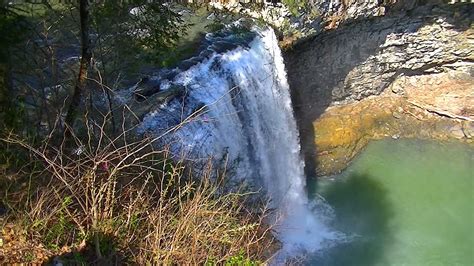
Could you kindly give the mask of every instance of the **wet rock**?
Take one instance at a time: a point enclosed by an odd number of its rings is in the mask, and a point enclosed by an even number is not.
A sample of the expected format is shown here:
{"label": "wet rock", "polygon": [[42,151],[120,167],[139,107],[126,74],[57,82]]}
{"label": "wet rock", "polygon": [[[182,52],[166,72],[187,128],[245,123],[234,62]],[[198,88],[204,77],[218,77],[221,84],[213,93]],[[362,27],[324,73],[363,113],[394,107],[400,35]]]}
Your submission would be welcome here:
{"label": "wet rock", "polygon": [[179,71],[175,69],[169,70],[167,69],[160,72],[159,75],[160,80],[173,80],[175,76],[179,73]]}
{"label": "wet rock", "polygon": [[182,71],[185,71],[194,66],[202,62],[205,58],[201,56],[197,56],[183,61],[179,64],[178,69]]}
{"label": "wet rock", "polygon": [[211,49],[215,52],[218,53],[222,53],[235,49],[240,46],[238,44],[231,42],[221,41],[217,41],[209,48]]}
{"label": "wet rock", "polygon": [[474,123],[472,122],[464,121],[462,125],[462,130],[465,137],[469,139],[474,138]]}
{"label": "wet rock", "polygon": [[[168,89],[153,94],[147,97],[143,97],[142,99],[136,101],[132,101],[129,105],[131,111],[134,118],[139,118],[140,120],[147,114],[153,110],[159,109],[159,106],[165,104],[169,101],[184,94],[186,89],[184,86],[176,84],[171,84]],[[136,119],[130,118],[131,119],[126,119],[132,121]]]}
{"label": "wet rock", "polygon": [[[434,139],[441,140],[458,139],[470,145],[474,144],[467,135],[474,133],[474,123],[466,121],[461,123],[457,120],[430,113],[412,105],[409,102],[411,98],[400,97],[387,92],[380,96],[368,98],[357,102],[329,107],[313,124],[314,130],[313,145],[301,146],[305,153],[313,152],[317,155],[313,157],[316,167],[316,175],[321,176],[331,175],[343,170],[357,153],[363,149],[368,142],[375,139],[390,138],[394,139],[407,138]],[[392,114],[400,114],[402,109],[404,114],[397,118]],[[302,135],[302,141],[309,136]],[[311,152],[311,147],[316,150]],[[422,90],[421,95],[426,94]]]}
{"label": "wet rock", "polygon": [[156,93],[160,91],[160,80],[156,78],[147,77],[143,77],[135,86],[134,90],[134,94],[137,100],[139,101],[143,100],[147,97]]}
{"label": "wet rock", "polygon": [[462,125],[458,124],[453,126],[452,126],[449,131],[449,132],[454,138],[461,139],[465,137]]}

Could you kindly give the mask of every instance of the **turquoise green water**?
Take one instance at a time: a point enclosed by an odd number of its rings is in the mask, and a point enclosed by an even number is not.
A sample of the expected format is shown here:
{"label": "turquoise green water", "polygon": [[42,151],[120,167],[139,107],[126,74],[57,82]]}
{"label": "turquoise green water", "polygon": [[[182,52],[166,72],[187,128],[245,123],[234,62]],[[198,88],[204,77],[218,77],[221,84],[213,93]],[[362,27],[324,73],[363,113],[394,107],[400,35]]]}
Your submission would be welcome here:
{"label": "turquoise green water", "polygon": [[371,143],[346,171],[333,180],[313,181],[309,183],[309,194],[313,197],[319,192],[335,210],[336,218],[333,227],[354,237],[351,242],[339,245],[311,259],[308,264],[317,265],[410,265],[474,265],[474,149],[465,144],[432,142],[415,140],[385,140]]}

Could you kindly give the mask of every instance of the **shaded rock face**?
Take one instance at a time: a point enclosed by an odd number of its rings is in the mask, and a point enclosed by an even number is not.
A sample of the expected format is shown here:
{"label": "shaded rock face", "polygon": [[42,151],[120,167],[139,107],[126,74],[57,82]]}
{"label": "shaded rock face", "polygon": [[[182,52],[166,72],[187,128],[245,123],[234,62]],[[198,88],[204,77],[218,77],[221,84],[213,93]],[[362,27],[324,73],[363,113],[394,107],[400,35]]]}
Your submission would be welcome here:
{"label": "shaded rock face", "polygon": [[412,15],[404,14],[361,21],[336,30],[323,33],[308,41],[296,46],[286,53],[286,64],[290,83],[297,94],[304,94],[306,99],[308,93],[317,97],[324,96],[332,101],[351,100],[359,100],[370,95],[375,95],[379,94],[392,83],[395,78],[402,75],[419,75],[432,72],[434,68],[439,68],[455,62],[463,62],[467,64],[474,61],[474,47],[469,39],[473,37],[473,29],[469,27],[474,19],[474,10],[471,6],[467,5],[462,8],[454,8],[422,7],[414,11]]}
{"label": "shaded rock face", "polygon": [[[359,17],[334,30],[327,31],[298,44],[286,51],[285,58],[294,107],[299,126],[303,152],[307,166],[307,175],[315,175],[314,169],[319,167],[325,154],[331,154],[330,147],[335,147],[339,144],[318,137],[318,131],[324,130],[319,123],[330,106],[329,110],[349,104],[355,104],[369,96],[400,97],[406,101],[408,96],[420,100],[417,108],[421,111],[443,116],[458,116],[466,118],[467,123],[472,123],[472,100],[474,88],[474,47],[473,43],[474,31],[472,24],[474,17],[473,5],[422,6],[406,11],[393,12],[387,16],[371,18]],[[347,118],[340,123],[358,124],[356,116],[360,118],[362,124],[367,122],[364,116],[372,116],[387,111],[388,116],[382,115],[374,120],[379,124],[385,123],[383,117],[393,118],[392,112],[383,107],[374,108],[367,105],[360,108],[345,109]],[[397,127],[398,132],[386,130],[382,133],[366,132],[356,125],[354,136],[380,136],[396,135],[405,131],[403,127]],[[345,147],[349,151],[344,156],[350,158],[364,145],[358,144],[360,137],[353,137]],[[467,138],[461,125],[456,135],[463,138]],[[449,96],[450,86],[455,86],[456,97]],[[443,130],[452,131],[452,125],[435,127]],[[401,134],[408,136],[420,137],[415,134]],[[419,95],[427,95],[421,101]],[[400,102],[389,106],[401,106]],[[320,143],[329,143],[326,147]],[[322,171],[327,174],[332,171]],[[420,123],[419,129],[424,125]]]}
{"label": "shaded rock face", "polygon": [[[209,5],[219,10],[229,11],[233,13],[262,20],[271,25],[278,31],[281,38],[280,46],[284,49],[301,38],[305,38],[319,33],[325,29],[332,29],[354,19],[367,18],[385,15],[389,11],[402,9],[408,10],[414,7],[419,0],[304,0],[292,1],[270,0],[243,0],[237,1],[232,0],[228,1],[210,1]],[[429,0],[433,2],[442,0]]]}
{"label": "shaded rock face", "polygon": [[[346,21],[380,16],[386,15],[388,11],[406,10],[410,10],[423,3],[429,1],[417,0],[310,0],[312,6],[317,8],[319,13],[323,16],[324,20],[328,23],[327,28],[333,28]],[[440,4],[444,1],[441,0],[430,0],[429,2],[433,4],[437,3]]]}

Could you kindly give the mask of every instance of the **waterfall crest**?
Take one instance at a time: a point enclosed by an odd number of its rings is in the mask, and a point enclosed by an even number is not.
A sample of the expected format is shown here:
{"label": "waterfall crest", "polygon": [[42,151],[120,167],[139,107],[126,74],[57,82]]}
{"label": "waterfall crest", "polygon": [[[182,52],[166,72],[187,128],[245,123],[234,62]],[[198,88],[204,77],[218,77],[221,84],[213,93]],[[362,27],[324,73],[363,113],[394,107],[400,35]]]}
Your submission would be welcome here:
{"label": "waterfall crest", "polygon": [[[342,236],[324,224],[330,214],[330,208],[323,203],[309,202],[305,189],[304,164],[300,156],[300,148],[296,123],[294,118],[283,59],[273,29],[256,30],[257,35],[246,47],[242,46],[224,53],[215,53],[204,61],[180,73],[172,81],[186,88],[185,96],[170,102],[157,113],[149,114],[144,120],[142,129],[159,133],[170,126],[170,121],[182,121],[183,117],[192,113],[199,107],[204,110],[202,115],[184,125],[173,133],[166,136],[165,141],[171,144],[173,152],[200,159],[212,156],[217,159],[227,156],[234,170],[232,174],[236,178],[252,178],[266,190],[272,201],[272,206],[278,213],[272,218],[276,225],[277,236],[284,246],[275,259],[280,260],[300,252],[314,252],[334,242]],[[168,114],[167,119],[163,118],[163,112]],[[315,214],[314,208],[321,210]]]}

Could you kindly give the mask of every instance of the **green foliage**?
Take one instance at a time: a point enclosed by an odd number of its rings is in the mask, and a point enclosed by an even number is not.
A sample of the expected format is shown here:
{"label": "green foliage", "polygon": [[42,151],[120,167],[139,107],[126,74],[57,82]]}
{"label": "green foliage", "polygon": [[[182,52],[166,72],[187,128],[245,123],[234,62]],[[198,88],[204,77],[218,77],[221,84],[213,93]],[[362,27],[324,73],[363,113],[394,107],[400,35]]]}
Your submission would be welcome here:
{"label": "green foliage", "polygon": [[19,12],[15,5],[0,4],[0,88],[0,129],[16,129],[23,127],[24,107],[22,99],[15,99],[11,93],[11,83],[10,68],[12,48],[24,38],[28,29],[25,18],[24,16],[18,14]]}
{"label": "green foliage", "polygon": [[74,252],[73,255],[73,261],[74,265],[87,265],[87,261],[86,260],[82,254],[78,252]]}
{"label": "green foliage", "polygon": [[25,136],[33,136],[34,134],[29,127],[25,127],[25,116],[27,115],[26,110],[25,103],[23,97],[19,96],[11,98],[10,92],[5,91],[11,89],[7,86],[2,87],[4,88],[0,88],[0,94],[4,95],[4,99],[0,100],[1,105],[0,110],[0,118],[2,118],[1,125],[3,122],[3,129],[12,130],[18,133],[23,132]]}
{"label": "green foliage", "polygon": [[254,261],[245,256],[243,251],[242,250],[239,254],[231,257],[225,262],[225,266],[256,266],[261,264],[260,262],[256,261]]}
{"label": "green foliage", "polygon": [[223,23],[220,21],[214,21],[214,22],[206,26],[206,29],[210,32],[215,32],[221,30],[225,27],[224,23]]}
{"label": "green foliage", "polygon": [[34,255],[31,251],[27,251],[24,258],[26,262],[31,262],[35,259]]}
{"label": "green foliage", "polygon": [[69,255],[71,256],[64,256],[60,259],[64,262],[65,265],[75,265],[79,266],[79,265],[83,266],[90,265],[84,255],[85,254],[83,254],[79,252],[71,252],[73,253]]}
{"label": "green foliage", "polygon": [[[73,90],[76,80],[79,63],[73,59],[63,62],[66,57],[74,58],[79,52],[79,22],[77,3],[60,1],[46,1],[31,3],[24,1],[13,1],[13,4],[0,3],[0,69],[0,129],[12,130],[23,137],[48,134],[55,125],[55,120],[67,106],[66,98]],[[93,89],[98,87],[114,89],[131,80],[135,80],[147,63],[156,66],[171,66],[181,59],[180,53],[189,53],[193,47],[189,47],[189,51],[176,51],[177,42],[187,27],[180,16],[171,6],[161,1],[154,1],[136,0],[119,3],[112,1],[91,1],[90,16],[92,29],[90,33],[95,64],[89,71],[90,80],[86,87]]]}
{"label": "green foliage", "polygon": [[[264,264],[259,261],[252,260],[246,256],[245,255],[245,251],[241,250],[238,255],[231,256],[231,257],[226,260],[225,261],[223,265],[228,266],[253,266],[262,265]],[[211,257],[206,261],[205,266],[212,266],[219,265],[219,263],[217,263],[215,258]]]}
{"label": "green foliage", "polygon": [[282,2],[287,6],[291,14],[295,16],[299,16],[300,14],[300,9],[304,9],[307,6],[308,2],[307,0],[283,0]]}
{"label": "green foliage", "polygon": [[[118,56],[125,60],[140,62],[137,58],[137,56],[149,62],[161,65],[164,62],[169,61],[168,54],[172,54],[177,45],[178,40],[187,28],[182,19],[181,15],[172,9],[171,5],[166,5],[160,1],[129,1],[122,4],[118,4],[112,1],[104,1],[103,4],[97,4],[92,6],[91,12],[94,28],[98,35],[97,43],[98,52],[104,52],[109,55]],[[98,58],[105,63],[108,61]]]}
{"label": "green foliage", "polygon": [[0,58],[0,64],[8,62],[10,50],[11,46],[12,46],[21,40],[26,32],[26,21],[23,15],[18,14],[18,9],[15,8],[15,5],[0,4]]}
{"label": "green foliage", "polygon": [[36,223],[47,228],[44,240],[45,245],[50,248],[56,250],[70,241],[69,236],[71,235],[70,233],[74,228],[74,224],[70,221],[70,217],[65,210],[72,204],[72,199],[69,195],[62,200],[61,207],[58,211],[56,215],[58,216],[57,220],[52,224],[45,224],[40,221]]}
{"label": "green foliage", "polygon": [[316,8],[311,8],[311,10],[309,16],[310,19],[316,19],[317,17],[321,17],[321,15],[320,11]]}
{"label": "green foliage", "polygon": [[88,241],[89,245],[100,252],[101,255],[104,256],[108,257],[113,256],[117,249],[117,245],[115,240],[113,236],[111,235],[100,232],[96,232]]}

